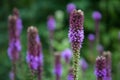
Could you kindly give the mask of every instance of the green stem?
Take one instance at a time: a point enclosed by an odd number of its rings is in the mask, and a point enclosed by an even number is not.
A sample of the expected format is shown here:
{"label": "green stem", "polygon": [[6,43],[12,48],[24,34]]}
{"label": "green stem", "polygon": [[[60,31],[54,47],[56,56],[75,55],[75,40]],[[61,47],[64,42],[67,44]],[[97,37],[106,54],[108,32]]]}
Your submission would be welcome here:
{"label": "green stem", "polygon": [[78,74],[79,64],[80,52],[79,54],[80,51],[78,49],[77,51],[73,53],[73,64],[74,72],[73,70],[74,74],[74,80],[78,80]]}

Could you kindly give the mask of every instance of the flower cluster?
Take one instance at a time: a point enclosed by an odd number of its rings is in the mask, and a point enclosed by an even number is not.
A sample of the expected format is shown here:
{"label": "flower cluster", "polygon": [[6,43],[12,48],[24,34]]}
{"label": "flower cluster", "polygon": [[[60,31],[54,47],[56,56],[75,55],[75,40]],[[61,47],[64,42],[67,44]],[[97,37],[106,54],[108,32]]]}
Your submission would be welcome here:
{"label": "flower cluster", "polygon": [[54,73],[56,76],[56,80],[60,80],[60,78],[62,74],[62,68],[61,59],[61,55],[59,54],[55,54],[55,62]]}
{"label": "flower cluster", "polygon": [[28,28],[28,48],[27,55],[26,60],[27,58],[27,62],[32,70],[36,70],[43,65],[43,56],[42,52],[41,45],[38,34],[37,28],[36,28],[32,26]]}
{"label": "flower cluster", "polygon": [[102,56],[98,57],[96,59],[96,65],[95,74],[97,78],[97,80],[105,80],[106,74],[106,58]]}
{"label": "flower cluster", "polygon": [[70,25],[69,32],[68,36],[72,46],[73,51],[79,50],[81,47],[84,37],[83,23],[84,19],[84,15],[82,11],[80,10],[73,10],[70,15],[70,22],[68,23],[70,23],[69,27]]}
{"label": "flower cluster", "polygon": [[9,33],[8,31],[9,35],[9,44],[8,51],[8,55],[11,60],[15,60],[14,61],[19,59],[19,52],[21,51],[20,38],[19,40],[20,37],[17,33],[17,26],[16,28],[17,17],[13,15],[14,16],[10,15],[8,18],[8,27]]}

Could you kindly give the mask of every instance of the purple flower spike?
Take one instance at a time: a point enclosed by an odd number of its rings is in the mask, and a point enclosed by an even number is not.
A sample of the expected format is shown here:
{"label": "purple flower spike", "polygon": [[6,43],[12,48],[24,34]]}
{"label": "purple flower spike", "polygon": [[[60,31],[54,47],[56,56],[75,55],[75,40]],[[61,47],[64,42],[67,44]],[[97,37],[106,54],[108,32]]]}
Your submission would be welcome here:
{"label": "purple flower spike", "polygon": [[75,8],[76,10],[76,8],[75,4],[71,3],[70,3],[68,4],[67,5],[67,12],[70,14]]}
{"label": "purple flower spike", "polygon": [[53,16],[49,16],[48,18],[47,25],[49,31],[54,31],[56,27],[56,22]]}
{"label": "purple flower spike", "polygon": [[60,80],[60,78],[62,74],[62,69],[61,58],[60,54],[55,54],[55,62],[54,73],[56,76],[56,80]]}
{"label": "purple flower spike", "polygon": [[86,60],[82,58],[82,60],[81,58],[79,63],[83,72],[85,72],[88,67],[88,65],[86,61],[84,61]]}
{"label": "purple flower spike", "polygon": [[93,12],[92,16],[94,20],[100,20],[102,17],[101,13],[97,11]]}
{"label": "purple flower spike", "polygon": [[111,69],[111,52],[109,51],[105,52],[104,51],[103,55],[106,59],[106,76],[105,80],[112,80]]}
{"label": "purple flower spike", "polygon": [[32,26],[28,28],[28,49],[26,58],[27,62],[32,70],[39,70],[39,68],[41,68],[43,64],[43,56],[42,52],[41,45],[40,41],[38,37],[39,37],[38,34],[37,28],[36,28]]}
{"label": "purple flower spike", "polygon": [[16,25],[17,17],[16,16],[12,16],[10,15],[8,19],[8,27],[9,33],[8,31],[9,35],[9,41],[8,54],[9,58],[14,61],[18,60],[19,56],[19,53],[21,50],[20,40],[18,35],[17,34],[17,29]]}
{"label": "purple flower spike", "polygon": [[19,10],[16,8],[14,8],[13,11],[13,15],[17,17],[17,23],[16,21],[17,30],[17,34],[20,35],[22,30],[22,21],[19,14]]}
{"label": "purple flower spike", "polygon": [[71,67],[69,70],[69,71],[68,75],[67,80],[74,80],[73,68]]}
{"label": "purple flower spike", "polygon": [[69,31],[69,35],[68,33],[69,40],[71,43],[73,51],[79,50],[81,48],[84,37],[84,32],[83,28],[84,16],[83,12],[80,10],[73,10],[70,15],[70,22],[68,23],[70,23],[69,27],[70,25]]}
{"label": "purple flower spike", "polygon": [[106,74],[106,58],[102,56],[98,57],[96,59],[96,66],[95,73],[97,80],[105,80]]}
{"label": "purple flower spike", "polygon": [[89,41],[94,41],[95,39],[95,35],[93,34],[89,34],[88,37]]}
{"label": "purple flower spike", "polygon": [[65,49],[62,53],[62,58],[67,62],[65,63],[69,63],[71,58],[72,58],[72,51],[69,49]]}

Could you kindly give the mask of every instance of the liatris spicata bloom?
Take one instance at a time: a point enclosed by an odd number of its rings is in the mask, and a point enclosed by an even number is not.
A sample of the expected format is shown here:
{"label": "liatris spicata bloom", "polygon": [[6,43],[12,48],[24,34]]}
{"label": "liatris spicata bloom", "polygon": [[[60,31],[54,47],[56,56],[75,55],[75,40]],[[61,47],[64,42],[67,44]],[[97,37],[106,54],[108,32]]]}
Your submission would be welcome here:
{"label": "liatris spicata bloom", "polygon": [[17,34],[20,36],[22,29],[22,21],[19,14],[19,10],[16,8],[14,8],[13,11],[13,15],[17,17],[16,28],[17,26]]}
{"label": "liatris spicata bloom", "polygon": [[32,71],[36,71],[38,75],[38,80],[41,80],[42,78],[42,71],[43,61],[43,57],[41,45],[38,34],[38,31],[36,27],[31,26],[31,27],[28,28],[28,48],[27,55],[26,60],[27,58],[27,63],[28,63],[30,68],[31,68]]}
{"label": "liatris spicata bloom", "polygon": [[67,5],[66,9],[67,7],[67,12],[70,14],[75,8],[76,10],[76,8],[75,4],[71,3],[67,4]]}
{"label": "liatris spicata bloom", "polygon": [[68,73],[68,75],[67,80],[74,80],[73,68],[71,66]]}
{"label": "liatris spicata bloom", "polygon": [[97,80],[105,80],[106,74],[106,58],[102,56],[100,56],[96,58],[96,66],[95,73]]}
{"label": "liatris spicata bloom", "polygon": [[95,28],[96,38],[96,42],[99,43],[99,24],[100,20],[102,17],[101,13],[97,11],[94,11],[92,15],[93,20],[94,18],[95,24]]}
{"label": "liatris spicata bloom", "polygon": [[62,72],[62,68],[61,59],[61,55],[59,54],[55,54],[55,60],[54,73],[56,76],[56,80],[61,80]]}
{"label": "liatris spicata bloom", "polygon": [[68,48],[64,50],[61,55],[62,55],[62,58],[66,61],[64,62],[69,63],[72,57],[72,51]]}
{"label": "liatris spicata bloom", "polygon": [[105,80],[112,80],[111,71],[111,52],[109,51],[105,52],[104,51],[103,55],[106,59],[106,76]]}
{"label": "liatris spicata bloom", "polygon": [[79,65],[80,51],[81,46],[82,48],[82,44],[84,37],[84,32],[83,28],[84,16],[83,11],[79,10],[73,10],[70,15],[70,19],[69,26],[70,26],[69,31],[69,35],[68,33],[69,40],[71,44],[73,52],[73,61],[74,75],[74,77],[75,75],[74,80],[78,80],[78,69]]}
{"label": "liatris spicata bloom", "polygon": [[10,15],[8,19],[8,27],[9,33],[8,31],[9,35],[9,44],[8,51],[8,55],[11,60],[15,62],[15,61],[19,59],[19,53],[21,49],[20,40],[18,35],[17,34],[17,30],[16,25],[17,17],[16,16],[12,16]]}

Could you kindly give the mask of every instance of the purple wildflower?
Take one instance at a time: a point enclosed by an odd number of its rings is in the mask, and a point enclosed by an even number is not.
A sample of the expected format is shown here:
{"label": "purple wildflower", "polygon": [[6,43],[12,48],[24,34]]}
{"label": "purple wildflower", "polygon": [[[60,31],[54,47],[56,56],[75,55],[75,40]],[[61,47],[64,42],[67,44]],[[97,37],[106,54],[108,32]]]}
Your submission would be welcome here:
{"label": "purple wildflower", "polygon": [[88,67],[88,65],[86,61],[84,60],[86,59],[81,58],[83,59],[80,59],[79,65],[80,65],[83,72],[85,72]]}
{"label": "purple wildflower", "polygon": [[89,41],[93,42],[95,39],[95,35],[93,34],[89,34],[88,37]]}
{"label": "purple wildflower", "polygon": [[72,56],[72,51],[71,50],[67,48],[68,49],[65,49],[62,53],[62,58],[67,62],[65,63],[69,63]]}
{"label": "purple wildflower", "polygon": [[76,10],[76,8],[75,4],[71,3],[70,3],[68,4],[67,5],[67,12],[70,14],[75,8]]}
{"label": "purple wildflower", "polygon": [[48,18],[47,25],[49,31],[54,31],[56,27],[56,22],[53,16],[49,16]]}
{"label": "purple wildflower", "polygon": [[79,67],[78,69],[79,65],[80,51],[81,46],[82,48],[82,44],[84,37],[84,32],[83,28],[84,16],[83,11],[79,10],[73,10],[70,15],[70,19],[69,24],[70,28],[69,29],[69,35],[68,33],[69,40],[71,43],[73,54],[73,64],[74,72],[73,70],[74,74],[74,80],[78,80],[78,71]]}
{"label": "purple wildflower", "polygon": [[105,80],[112,80],[111,73],[111,52],[109,51],[105,52],[104,51],[103,55],[106,59],[106,76]]}
{"label": "purple wildflower", "polygon": [[68,34],[70,42],[71,42],[73,51],[79,50],[81,48],[84,37],[83,23],[84,19],[84,15],[82,11],[80,10],[73,10],[73,11],[70,16],[70,25],[68,26],[70,26],[69,30],[69,34]]}
{"label": "purple wildflower", "polygon": [[102,18],[101,13],[97,11],[96,11],[94,12],[93,12],[92,16],[95,22],[95,32],[96,38],[96,42],[99,43],[99,30],[100,32],[99,27],[100,19]]}
{"label": "purple wildflower", "polygon": [[97,11],[94,11],[92,15],[92,18],[95,20],[100,20],[102,17],[101,13]]}
{"label": "purple wildflower", "polygon": [[73,68],[71,67],[69,70],[69,71],[68,75],[67,80],[74,80]]}
{"label": "purple wildflower", "polygon": [[8,19],[8,25],[9,33],[8,31],[9,35],[9,41],[8,54],[9,58],[14,61],[18,60],[19,56],[19,52],[21,51],[21,48],[19,36],[17,34],[17,30],[16,25],[17,17],[16,16],[12,16],[10,15]]}
{"label": "purple wildflower", "polygon": [[96,66],[95,73],[97,80],[105,80],[106,74],[106,58],[102,56],[98,57],[96,59]]}
{"label": "purple wildflower", "polygon": [[55,62],[54,73],[56,76],[56,80],[60,80],[60,78],[62,74],[62,69],[61,58],[60,54],[55,54]]}
{"label": "purple wildflower", "polygon": [[16,28],[17,26],[17,34],[20,36],[22,29],[22,21],[19,14],[19,10],[16,8],[14,8],[13,11],[13,15],[17,17]]}
{"label": "purple wildflower", "polygon": [[39,73],[41,70],[41,74],[42,72],[41,68],[42,69],[41,67],[43,66],[43,57],[41,45],[40,41],[39,41],[37,28],[36,28],[32,26],[28,28],[28,49],[26,58],[27,62],[32,70],[37,70]]}

